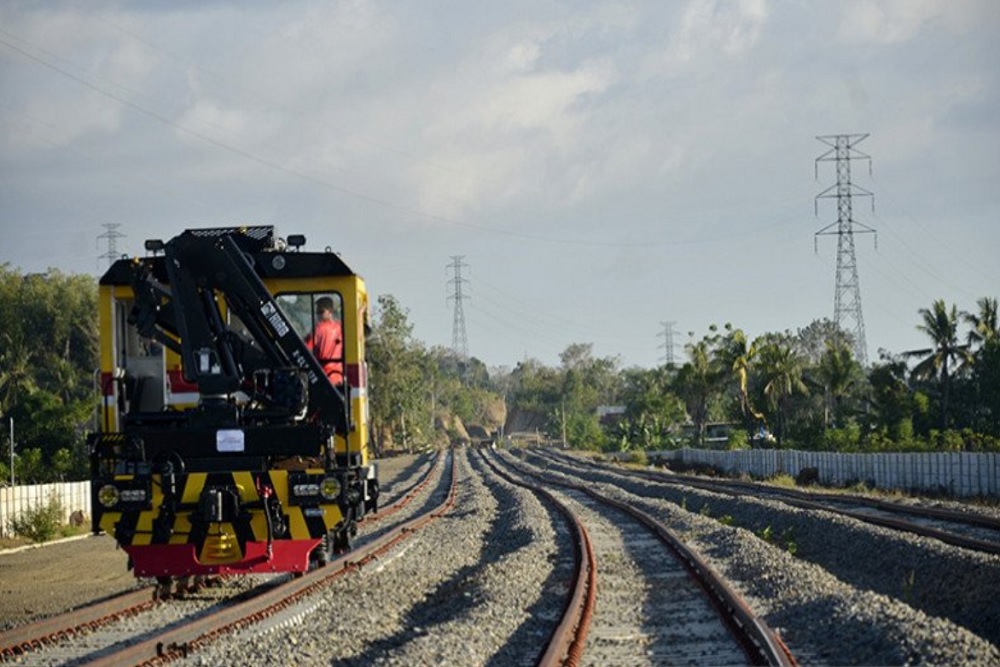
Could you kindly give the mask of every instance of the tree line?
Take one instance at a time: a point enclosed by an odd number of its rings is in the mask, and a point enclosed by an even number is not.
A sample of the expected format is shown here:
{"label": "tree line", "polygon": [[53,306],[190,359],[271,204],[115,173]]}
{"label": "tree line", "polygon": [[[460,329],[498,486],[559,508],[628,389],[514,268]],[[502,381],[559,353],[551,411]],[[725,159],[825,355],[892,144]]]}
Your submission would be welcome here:
{"label": "tree line", "polygon": [[[1000,347],[996,298],[980,298],[974,311],[962,311],[939,300],[919,312],[915,327],[927,336],[928,347],[895,353],[880,349],[878,360],[865,369],[855,358],[852,337],[828,320],[818,320],[794,332],[771,332],[752,338],[732,324],[713,326],[699,339],[691,332],[684,363],[653,368],[622,368],[618,357],[595,357],[591,343],[573,343],[563,351],[555,368],[530,358],[511,368],[486,369],[475,359],[459,360],[443,349],[428,350],[412,338],[405,311],[389,296],[376,329],[380,340],[371,347],[373,409],[389,440],[398,444],[422,437],[425,443],[443,435],[432,427],[435,412],[458,411],[463,419],[483,419],[499,401],[507,413],[535,414],[543,437],[581,448],[613,451],[704,446],[713,427],[725,435],[722,445],[729,448],[774,447],[851,452],[904,451],[1000,451]],[[394,340],[392,353],[381,347]],[[430,429],[415,430],[414,420]]]}
{"label": "tree line", "polygon": [[[864,369],[853,356],[850,336],[824,319],[796,331],[766,333],[752,339],[734,325],[712,326],[699,338],[690,333],[683,363],[649,368],[623,368],[618,357],[596,357],[590,343],[569,344],[554,367],[530,358],[511,367],[489,368],[476,358],[462,358],[444,347],[429,347],[414,337],[407,310],[391,294],[379,297],[367,350],[373,444],[379,452],[440,446],[475,439],[470,430],[494,438],[527,414],[541,437],[581,448],[616,451],[705,445],[713,428],[723,424],[726,448],[763,446],[840,451],[1000,451],[1000,349],[996,298],[980,298],[974,311],[964,312],[939,300],[919,311],[915,326],[927,336],[927,348],[896,353],[881,350],[877,361]],[[86,433],[94,427],[98,398],[93,376],[98,366],[97,284],[93,277],[58,273],[25,274],[0,264],[0,420],[0,481],[9,481],[9,423],[14,420],[16,448],[15,476],[20,484],[87,477]]]}
{"label": "tree line", "polygon": [[20,484],[86,478],[88,466],[84,445],[85,434],[92,427],[97,404],[94,375],[98,365],[97,288],[94,278],[84,275],[66,275],[53,269],[45,273],[23,274],[4,263],[0,268],[0,407],[4,456],[0,464],[0,480],[10,481],[10,421],[13,420],[16,447],[15,478]]}

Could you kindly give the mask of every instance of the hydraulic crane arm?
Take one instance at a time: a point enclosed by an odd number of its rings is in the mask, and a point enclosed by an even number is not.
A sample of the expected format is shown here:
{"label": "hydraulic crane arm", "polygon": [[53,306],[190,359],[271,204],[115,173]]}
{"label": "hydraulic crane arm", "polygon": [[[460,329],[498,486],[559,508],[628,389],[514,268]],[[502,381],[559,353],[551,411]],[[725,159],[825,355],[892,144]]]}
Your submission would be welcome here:
{"label": "hydraulic crane arm", "polygon": [[218,299],[223,298],[230,311],[240,318],[265,360],[264,366],[272,371],[295,369],[304,377],[308,391],[308,416],[330,426],[338,433],[346,434],[349,427],[347,404],[341,391],[330,382],[319,363],[309,350],[254,269],[253,240],[243,238],[236,229],[224,233],[202,234],[186,231],[164,245],[169,290],[155,281],[149,271],[134,271],[132,278],[136,302],[135,319],[144,335],[155,334],[157,339],[172,347],[178,344],[170,336],[177,335],[185,380],[196,383],[202,396],[220,398],[230,395],[250,380],[233,347],[239,336],[227,326]]}

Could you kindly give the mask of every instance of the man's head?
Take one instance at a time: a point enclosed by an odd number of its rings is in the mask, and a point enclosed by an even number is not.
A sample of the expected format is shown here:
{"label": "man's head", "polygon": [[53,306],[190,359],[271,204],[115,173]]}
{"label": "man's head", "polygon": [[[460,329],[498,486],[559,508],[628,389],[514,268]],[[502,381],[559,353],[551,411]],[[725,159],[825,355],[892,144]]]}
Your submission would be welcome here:
{"label": "man's head", "polygon": [[334,303],[332,298],[328,297],[322,297],[316,300],[316,311],[318,315],[323,316],[325,315],[332,316],[334,309]]}

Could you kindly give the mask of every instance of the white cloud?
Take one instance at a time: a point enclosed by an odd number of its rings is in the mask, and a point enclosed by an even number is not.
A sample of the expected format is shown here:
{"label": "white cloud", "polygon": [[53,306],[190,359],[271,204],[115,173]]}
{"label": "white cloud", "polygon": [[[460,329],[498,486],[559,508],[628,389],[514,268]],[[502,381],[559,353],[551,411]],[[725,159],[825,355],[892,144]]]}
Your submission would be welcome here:
{"label": "white cloud", "polygon": [[582,97],[603,91],[612,83],[615,77],[614,69],[608,62],[588,62],[571,72],[547,71],[509,79],[497,83],[475,100],[468,111],[473,123],[488,132],[499,132],[506,133],[510,131],[540,129],[558,141],[574,128],[572,108]]}
{"label": "white cloud", "polygon": [[527,72],[532,70],[535,66],[538,60],[540,53],[540,48],[538,44],[534,43],[520,43],[512,46],[503,62],[505,70],[514,73]]}
{"label": "white cloud", "polygon": [[[541,67],[550,49],[559,52],[567,38],[559,27],[549,26],[528,32],[506,31],[492,36],[481,51],[474,51],[453,70],[441,71],[426,97],[438,101],[444,113],[422,116],[421,136],[432,163],[446,165],[451,169],[435,169],[417,165],[411,172],[422,210],[432,210],[448,217],[460,217],[494,207],[503,202],[541,195],[539,183],[547,183],[545,196],[568,196],[577,188],[561,166],[588,143],[584,135],[592,97],[601,95],[618,81],[620,75],[612,61],[600,57],[582,61],[572,68]],[[427,107],[417,112],[428,114]]]}
{"label": "white cloud", "polygon": [[120,128],[125,111],[122,103],[111,98],[132,100],[143,97],[141,91],[158,62],[155,55],[141,49],[88,14],[56,11],[29,13],[23,16],[0,17],[0,25],[9,20],[19,28],[9,39],[19,51],[16,56],[32,74],[8,101],[33,129],[8,137],[9,145],[16,150],[34,147],[45,148],[67,144],[92,133],[111,134]]}
{"label": "white cloud", "polygon": [[955,33],[963,33],[975,27],[980,19],[987,15],[997,16],[999,5],[991,0],[968,0],[959,2],[954,0],[868,0],[861,2],[841,3],[842,13],[838,34],[841,40],[849,43],[892,44],[907,42],[918,36],[925,27],[934,22],[939,22]]}
{"label": "white cloud", "polygon": [[728,57],[741,56],[754,47],[768,18],[767,0],[740,0],[734,3],[715,0],[691,0],[684,9],[678,26],[668,37],[666,49],[646,63],[656,72],[670,74],[697,64],[702,59],[713,59],[720,53]]}
{"label": "white cloud", "polygon": [[[17,235],[27,219],[50,227],[68,220],[128,221],[130,238],[137,240],[188,224],[221,224],[240,219],[268,220],[333,244],[371,277],[373,289],[401,296],[422,327],[450,329],[450,317],[439,318],[442,255],[461,252],[476,269],[497,271],[495,282],[531,277],[554,303],[576,304],[582,292],[614,288],[649,306],[604,321],[594,335],[616,340],[637,334],[654,340],[659,319],[677,319],[679,331],[698,330],[720,316],[757,332],[807,324],[813,313],[830,311],[833,266],[805,280],[800,267],[814,265],[812,197],[830,182],[830,172],[813,181],[813,161],[823,148],[812,136],[836,132],[872,132],[862,148],[873,156],[876,183],[859,173],[860,183],[876,192],[881,217],[894,197],[936,229],[939,209],[956,219],[947,237],[961,253],[970,246],[994,285],[996,272],[983,252],[997,245],[992,185],[997,181],[996,40],[1000,3],[995,0],[835,0],[534,3],[442,4],[292,0],[281,3],[157,3],[111,11],[105,3],[84,14],[69,3],[0,3],[0,24],[4,34],[46,50],[49,61],[147,110],[147,116],[11,51],[0,50],[0,130],[9,142],[0,145],[0,196],[5,200],[6,258],[21,263],[44,245]],[[813,307],[768,308],[766,295],[787,290],[788,276],[796,276],[796,299]],[[691,243],[609,251],[578,246],[577,239],[609,245],[679,240]],[[747,314],[729,311],[732,279],[764,296],[746,298]],[[907,245],[937,263],[941,259],[917,232],[906,232]],[[879,302],[878,281],[864,264],[865,304]],[[921,303],[899,302],[904,335],[913,334],[912,314]],[[622,257],[613,281],[593,278],[610,256]],[[501,357],[537,352],[493,339]],[[93,268],[93,248],[78,248],[79,263],[69,270]],[[527,248],[523,235],[556,239]],[[941,266],[938,273],[968,271],[959,263]],[[884,345],[903,350],[907,343],[884,336]],[[550,273],[553,247],[560,255],[559,271]],[[415,279],[414,267],[425,265],[429,278]],[[925,286],[923,271],[903,277]],[[874,220],[882,235],[894,220]],[[203,134],[198,140],[169,123]],[[881,302],[897,301],[884,287]],[[694,290],[687,275],[703,276]]]}

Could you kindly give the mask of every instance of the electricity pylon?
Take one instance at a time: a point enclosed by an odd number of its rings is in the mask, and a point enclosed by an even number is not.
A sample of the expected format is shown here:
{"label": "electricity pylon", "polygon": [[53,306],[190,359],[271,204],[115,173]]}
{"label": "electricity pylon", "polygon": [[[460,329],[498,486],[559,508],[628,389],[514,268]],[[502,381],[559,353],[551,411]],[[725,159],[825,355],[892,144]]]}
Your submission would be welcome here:
{"label": "electricity pylon", "polygon": [[448,301],[454,301],[454,307],[452,341],[452,349],[460,358],[465,359],[468,355],[468,344],[463,307],[463,300],[467,297],[463,294],[462,285],[469,282],[461,277],[461,268],[469,266],[462,262],[465,256],[451,256],[452,263],[446,266],[454,270],[454,277],[448,280],[448,284],[454,286],[454,293],[448,297]]}
{"label": "electricity pylon", "polygon": [[838,219],[814,234],[814,246],[818,251],[818,236],[836,235],[838,239],[834,320],[840,330],[852,335],[855,358],[862,366],[867,366],[867,353],[854,239],[855,233],[870,233],[876,235],[875,242],[877,248],[877,231],[853,219],[852,201],[854,197],[872,197],[872,212],[874,212],[874,200],[873,193],[852,183],[851,178],[851,160],[867,160],[871,175],[871,157],[855,149],[856,145],[868,137],[868,133],[860,134],[819,136],[815,138],[832,148],[815,160],[815,170],[817,180],[819,162],[832,161],[836,163],[837,182],[816,196],[814,203],[815,212],[818,216],[818,199],[823,198],[837,198]]}
{"label": "electricity pylon", "polygon": [[109,266],[120,258],[117,249],[117,239],[121,238],[125,238],[126,235],[117,231],[121,225],[117,223],[105,223],[101,225],[108,231],[96,237],[98,241],[105,239],[107,240],[107,252],[98,256],[98,260],[107,259]]}
{"label": "electricity pylon", "polygon": [[664,342],[660,347],[665,350],[664,357],[664,364],[669,367],[673,366],[675,362],[674,353],[674,326],[677,322],[671,321],[661,322],[663,329],[662,334],[664,338]]}

